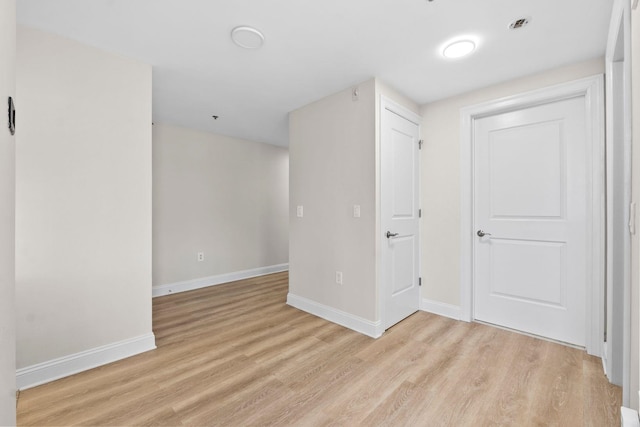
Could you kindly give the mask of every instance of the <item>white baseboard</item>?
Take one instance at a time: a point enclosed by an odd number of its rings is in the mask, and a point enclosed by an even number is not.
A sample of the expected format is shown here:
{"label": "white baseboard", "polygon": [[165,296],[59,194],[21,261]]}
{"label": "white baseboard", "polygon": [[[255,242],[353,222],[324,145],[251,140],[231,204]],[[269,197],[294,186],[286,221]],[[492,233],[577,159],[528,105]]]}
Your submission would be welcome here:
{"label": "white baseboard", "polygon": [[150,333],[141,336],[98,347],[23,368],[16,370],[16,380],[18,391],[30,388],[116,361],[148,351],[156,348],[154,334]]}
{"label": "white baseboard", "polygon": [[287,296],[287,304],[293,307],[322,318],[373,338],[377,338],[381,336],[384,331],[381,321],[374,322],[345,312],[290,293]]}
{"label": "white baseboard", "polygon": [[153,286],[152,291],[152,297],[157,297],[176,293],[189,291],[206,287],[213,286],[234,281],[241,280],[288,270],[288,263],[262,267],[246,270],[228,273],[185,281],[168,284]]}
{"label": "white baseboard", "polygon": [[457,320],[461,320],[461,307],[428,299],[423,298],[420,303],[420,310],[428,312]]}
{"label": "white baseboard", "polygon": [[638,412],[632,409],[624,407],[621,407],[621,427],[640,427],[640,423],[639,416]]}

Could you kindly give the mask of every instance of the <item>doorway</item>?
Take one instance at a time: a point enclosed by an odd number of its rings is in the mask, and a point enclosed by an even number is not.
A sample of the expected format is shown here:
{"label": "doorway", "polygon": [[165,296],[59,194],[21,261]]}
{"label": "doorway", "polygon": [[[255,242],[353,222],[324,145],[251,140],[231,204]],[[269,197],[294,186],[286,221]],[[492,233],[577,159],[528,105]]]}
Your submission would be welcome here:
{"label": "doorway", "polygon": [[384,330],[388,328],[414,313],[419,309],[419,160],[419,117],[395,103],[383,97],[381,102],[380,198],[381,226],[380,234],[381,260],[381,304]]}
{"label": "doorway", "polygon": [[586,242],[586,162],[584,98],[578,97],[525,108],[476,119],[474,129],[474,218],[477,230],[474,245],[474,318],[478,320],[580,346],[585,346],[585,310]]}
{"label": "doorway", "polygon": [[[462,109],[461,167],[462,211],[461,296],[464,321],[481,320],[585,347],[590,354],[600,355],[603,332],[603,285],[604,281],[603,230],[604,163],[603,152],[603,77],[596,76]],[[555,337],[552,323],[545,318],[555,312],[555,322],[573,323]],[[570,282],[582,283],[582,295],[572,295]],[[501,317],[491,317],[492,303],[505,304],[499,309]],[[571,103],[575,110],[573,119],[561,116]],[[484,148],[477,129],[484,127],[487,134]],[[571,132],[581,142],[572,143],[564,138]],[[573,311],[572,317],[561,319],[562,311]],[[492,192],[483,194],[482,179]],[[481,170],[483,162],[493,162],[485,171]],[[541,324],[540,329],[530,329],[531,324]],[[583,218],[575,210],[581,208]]]}

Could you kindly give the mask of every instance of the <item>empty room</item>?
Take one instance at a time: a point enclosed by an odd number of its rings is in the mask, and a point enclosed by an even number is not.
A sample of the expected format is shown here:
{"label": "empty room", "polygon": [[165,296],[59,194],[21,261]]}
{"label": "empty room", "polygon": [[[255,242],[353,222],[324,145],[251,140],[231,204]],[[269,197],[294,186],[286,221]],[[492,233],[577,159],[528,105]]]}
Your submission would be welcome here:
{"label": "empty room", "polygon": [[393,426],[640,426],[640,217],[640,148],[640,14],[637,0],[351,0],[315,2],[304,0],[1,0],[0,5],[0,91],[6,111],[0,139],[0,425],[37,426],[250,426],[388,425]]}

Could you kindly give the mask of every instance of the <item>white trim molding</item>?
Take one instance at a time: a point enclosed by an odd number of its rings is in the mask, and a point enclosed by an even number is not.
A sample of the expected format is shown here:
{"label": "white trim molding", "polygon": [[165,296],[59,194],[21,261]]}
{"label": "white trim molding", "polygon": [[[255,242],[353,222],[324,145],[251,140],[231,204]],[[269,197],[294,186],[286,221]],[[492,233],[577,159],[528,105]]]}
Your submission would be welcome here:
{"label": "white trim molding", "polygon": [[290,267],[288,263],[262,267],[246,270],[228,273],[190,280],[167,284],[153,286],[152,291],[153,298],[163,296],[222,284],[234,281],[246,279],[265,275],[285,271]]}
{"label": "white trim molding", "polygon": [[637,330],[631,321],[631,311],[638,305],[631,296],[631,276],[632,272],[631,241],[632,227],[634,219],[631,215],[632,199],[632,133],[631,88],[631,14],[629,0],[613,0],[613,4],[605,55],[606,115],[606,195],[606,218],[608,218],[606,226],[606,263],[607,339],[607,378],[613,383],[622,386],[622,404],[633,408],[638,402],[632,388],[638,386],[638,370],[631,362],[633,353],[637,354],[637,349],[633,349],[632,331]]}
{"label": "white trim molding", "polygon": [[586,140],[589,145],[587,152],[587,160],[590,173],[587,186],[589,218],[587,220],[587,238],[590,243],[586,249],[587,257],[586,330],[586,349],[589,354],[600,356],[602,349],[602,339],[604,332],[604,158],[604,77],[600,75],[589,77],[483,103],[460,109],[460,145],[461,227],[460,278],[461,320],[470,321],[474,319],[473,309],[474,269],[473,247],[474,243],[473,184],[474,144],[474,121],[481,118],[571,98],[584,97],[587,120]]}
{"label": "white trim molding", "polygon": [[287,298],[287,305],[324,319],[373,338],[379,338],[384,332],[381,319],[375,322],[345,312],[305,298],[288,293]]}
{"label": "white trim molding", "polygon": [[390,111],[415,124],[421,127],[421,123],[422,119],[421,116],[410,110],[406,108],[400,104],[387,97],[383,95],[380,95],[380,107],[381,112],[385,110]]}
{"label": "white trim molding", "polygon": [[423,298],[420,303],[420,310],[456,320],[461,320],[461,307],[459,306]]}
{"label": "white trim molding", "polygon": [[622,406],[621,409],[621,427],[640,427],[640,421],[639,417],[638,412],[632,409]]}
{"label": "white trim molding", "polygon": [[149,333],[144,335],[102,346],[19,369],[16,372],[16,381],[18,390],[23,390],[104,365],[151,350],[156,349],[154,333]]}

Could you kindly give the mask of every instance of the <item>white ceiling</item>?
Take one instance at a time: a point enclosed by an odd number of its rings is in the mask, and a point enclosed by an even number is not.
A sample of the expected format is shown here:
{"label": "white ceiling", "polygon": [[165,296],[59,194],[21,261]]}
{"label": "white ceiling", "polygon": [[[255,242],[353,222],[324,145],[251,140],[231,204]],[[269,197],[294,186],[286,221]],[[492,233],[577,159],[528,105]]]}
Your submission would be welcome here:
{"label": "white ceiling", "polygon": [[[153,119],[157,121],[283,146],[288,146],[288,112],[375,76],[421,104],[532,73],[604,55],[612,0],[402,0],[18,0],[18,23],[60,34],[109,51],[117,52],[153,65]],[[444,43],[463,34],[477,38],[478,48],[469,58],[447,61],[439,54]],[[230,30],[239,25],[254,26],[265,34],[265,44],[259,51],[238,48],[230,39]],[[531,17],[530,25],[520,30],[508,30],[509,22],[524,16]],[[216,122],[211,118],[213,114],[221,116]]]}

